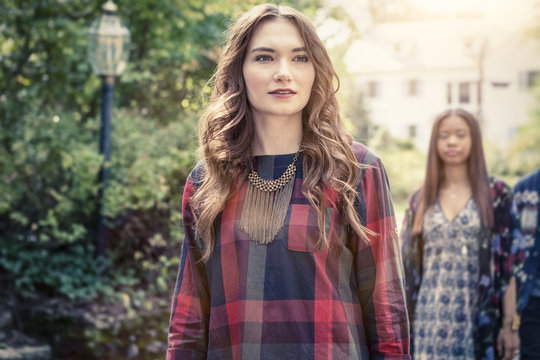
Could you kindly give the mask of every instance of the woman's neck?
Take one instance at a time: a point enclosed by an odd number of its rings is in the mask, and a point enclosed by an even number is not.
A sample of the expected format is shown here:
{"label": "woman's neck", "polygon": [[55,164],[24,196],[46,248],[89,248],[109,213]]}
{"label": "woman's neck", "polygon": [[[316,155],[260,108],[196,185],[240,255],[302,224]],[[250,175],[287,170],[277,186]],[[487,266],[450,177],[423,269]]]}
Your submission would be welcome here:
{"label": "woman's neck", "polygon": [[445,166],[444,171],[444,179],[442,183],[442,188],[456,188],[463,187],[470,188],[470,181],[468,173],[467,166],[465,165],[457,165],[455,166]]}
{"label": "woman's neck", "polygon": [[270,117],[254,120],[254,136],[252,146],[253,155],[273,155],[294,153],[298,151],[302,138],[302,124],[301,117],[289,118],[291,117]]}

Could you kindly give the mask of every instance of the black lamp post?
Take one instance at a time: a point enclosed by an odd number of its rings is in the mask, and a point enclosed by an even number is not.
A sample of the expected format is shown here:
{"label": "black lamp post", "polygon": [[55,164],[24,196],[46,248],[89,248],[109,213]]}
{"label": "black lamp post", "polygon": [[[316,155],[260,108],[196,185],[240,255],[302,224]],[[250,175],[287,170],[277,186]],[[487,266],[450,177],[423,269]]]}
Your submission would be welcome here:
{"label": "black lamp post", "polygon": [[106,228],[104,221],[104,194],[109,176],[111,125],[111,115],[114,83],[115,77],[121,75],[126,66],[129,51],[130,35],[128,30],[116,15],[117,7],[112,1],[108,0],[102,7],[105,13],[93,22],[88,32],[88,56],[94,73],[102,77],[102,98],[100,140],[100,153],[105,157],[99,175],[100,186],[99,196],[98,233],[96,243],[96,252],[98,256],[104,255]]}

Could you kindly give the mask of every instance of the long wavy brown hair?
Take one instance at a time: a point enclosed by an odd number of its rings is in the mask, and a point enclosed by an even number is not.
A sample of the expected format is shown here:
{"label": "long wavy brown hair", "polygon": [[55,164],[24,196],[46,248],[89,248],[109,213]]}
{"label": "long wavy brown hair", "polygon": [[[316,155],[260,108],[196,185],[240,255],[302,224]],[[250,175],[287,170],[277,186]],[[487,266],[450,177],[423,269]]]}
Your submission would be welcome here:
{"label": "long wavy brown hair", "polygon": [[326,213],[324,187],[328,186],[339,194],[338,205],[348,225],[363,239],[367,241],[368,229],[362,225],[354,208],[354,204],[357,194],[355,187],[358,171],[361,166],[357,161],[352,150],[352,138],[346,131],[339,114],[339,108],[335,94],[339,86],[339,80],[324,46],[309,19],[299,12],[287,6],[266,4],[257,6],[239,18],[230,29],[229,40],[224,48],[213,79],[213,88],[209,103],[201,118],[199,126],[199,154],[205,164],[202,183],[192,198],[191,205],[197,217],[197,231],[205,246],[201,259],[207,262],[215,245],[215,220],[224,208],[227,201],[246,179],[247,175],[246,165],[251,157],[254,132],[250,107],[248,102],[242,67],[253,32],[261,22],[276,19],[286,19],[298,28],[309,57],[315,67],[315,77],[310,98],[302,113],[302,138],[300,147],[303,154],[303,176],[302,191],[317,212],[320,235],[317,245],[323,247],[329,244],[324,226]]}
{"label": "long wavy brown hair", "polygon": [[442,184],[445,177],[444,166],[443,162],[439,155],[437,148],[437,143],[439,136],[439,131],[442,121],[451,116],[457,116],[463,119],[467,123],[470,130],[471,138],[471,145],[470,154],[467,163],[467,170],[468,176],[471,186],[472,195],[477,206],[482,225],[489,228],[493,227],[494,223],[494,219],[489,181],[482,144],[481,130],[478,122],[474,116],[465,110],[459,108],[446,110],[437,117],[433,125],[431,135],[424,183],[420,190],[418,208],[414,219],[413,228],[413,233],[418,234],[422,232],[424,214],[429,207],[435,204],[437,198]]}

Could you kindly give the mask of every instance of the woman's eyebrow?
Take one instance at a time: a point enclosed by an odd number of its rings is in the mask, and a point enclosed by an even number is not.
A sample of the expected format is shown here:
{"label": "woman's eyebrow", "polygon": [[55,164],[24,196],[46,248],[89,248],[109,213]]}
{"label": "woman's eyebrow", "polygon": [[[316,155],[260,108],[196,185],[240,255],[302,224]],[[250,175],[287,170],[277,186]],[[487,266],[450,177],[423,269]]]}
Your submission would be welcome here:
{"label": "woman's eyebrow", "polygon": [[[275,53],[275,50],[271,48],[265,47],[259,47],[251,50],[250,53],[257,52],[257,51],[264,52],[268,52]],[[304,47],[298,47],[293,49],[292,48],[292,52],[302,52],[306,51],[306,48]]]}
{"label": "woman's eyebrow", "polygon": [[271,48],[263,47],[257,47],[259,48],[255,48],[251,50],[251,53],[259,51],[264,52],[268,52],[275,53],[275,50]]}

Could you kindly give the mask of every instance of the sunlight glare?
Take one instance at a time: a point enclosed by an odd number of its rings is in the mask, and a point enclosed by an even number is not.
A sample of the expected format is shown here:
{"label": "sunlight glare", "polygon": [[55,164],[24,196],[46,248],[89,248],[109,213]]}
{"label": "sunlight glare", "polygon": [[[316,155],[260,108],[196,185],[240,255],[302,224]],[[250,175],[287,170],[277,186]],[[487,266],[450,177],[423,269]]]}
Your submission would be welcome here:
{"label": "sunlight glare", "polygon": [[501,27],[510,30],[514,30],[522,28],[535,19],[538,15],[540,4],[540,0],[455,0],[451,1],[445,0],[409,0],[416,6],[430,13],[442,15],[455,16],[468,14],[479,15],[483,15],[489,20]]}
{"label": "sunlight glare", "polygon": [[413,4],[431,13],[446,14],[450,15],[455,14],[470,12],[476,13],[484,11],[489,2],[488,0],[454,0],[450,1],[446,0],[411,0]]}

